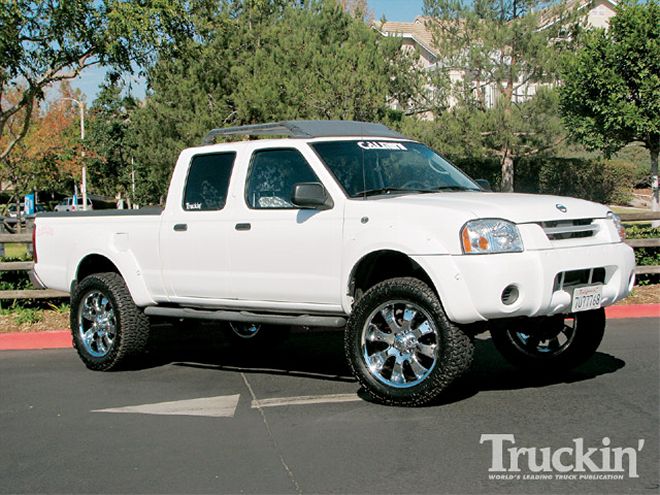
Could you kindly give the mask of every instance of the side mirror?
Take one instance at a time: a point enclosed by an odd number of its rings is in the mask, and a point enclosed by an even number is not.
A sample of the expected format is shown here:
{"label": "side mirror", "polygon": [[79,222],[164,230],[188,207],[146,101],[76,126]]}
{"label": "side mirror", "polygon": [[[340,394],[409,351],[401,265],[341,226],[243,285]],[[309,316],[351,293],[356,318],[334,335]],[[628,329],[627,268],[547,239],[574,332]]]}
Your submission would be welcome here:
{"label": "side mirror", "polygon": [[298,183],[293,186],[292,198],[291,202],[296,206],[302,208],[317,209],[322,210],[332,208],[334,204],[332,200],[329,196],[324,186],[318,182],[307,182],[305,183]]}
{"label": "side mirror", "polygon": [[475,182],[480,186],[482,190],[492,192],[492,188],[490,182],[486,179],[476,179]]}

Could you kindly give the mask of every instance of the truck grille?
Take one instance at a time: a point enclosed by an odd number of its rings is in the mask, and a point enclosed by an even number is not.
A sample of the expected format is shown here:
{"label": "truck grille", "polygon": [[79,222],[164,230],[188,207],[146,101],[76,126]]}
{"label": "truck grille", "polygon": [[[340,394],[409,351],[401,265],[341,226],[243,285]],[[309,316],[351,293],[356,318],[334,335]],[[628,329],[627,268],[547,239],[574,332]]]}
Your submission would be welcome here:
{"label": "truck grille", "polygon": [[604,283],[606,272],[604,267],[598,267],[594,268],[590,268],[563,272],[558,273],[555,277],[553,290],[555,291],[570,287],[591,284]]}
{"label": "truck grille", "polygon": [[575,220],[564,220],[541,222],[540,224],[549,240],[561,240],[581,238],[591,237],[595,235],[599,229],[598,225],[593,223],[593,219],[577,219]]}

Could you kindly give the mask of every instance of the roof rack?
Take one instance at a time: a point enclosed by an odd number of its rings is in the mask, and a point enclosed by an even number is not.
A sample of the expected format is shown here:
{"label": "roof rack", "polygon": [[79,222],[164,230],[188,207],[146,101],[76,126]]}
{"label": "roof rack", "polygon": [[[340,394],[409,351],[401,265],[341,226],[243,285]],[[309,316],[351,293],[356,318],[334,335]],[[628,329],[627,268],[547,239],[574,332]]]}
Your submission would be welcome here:
{"label": "roof rack", "polygon": [[330,120],[299,120],[297,121],[283,121],[279,122],[213,129],[209,131],[202,142],[203,145],[213,144],[217,136],[243,135],[250,136],[273,135],[281,135],[296,138],[339,137],[353,136],[366,137],[378,137],[403,138],[405,137],[382,124],[354,121]]}

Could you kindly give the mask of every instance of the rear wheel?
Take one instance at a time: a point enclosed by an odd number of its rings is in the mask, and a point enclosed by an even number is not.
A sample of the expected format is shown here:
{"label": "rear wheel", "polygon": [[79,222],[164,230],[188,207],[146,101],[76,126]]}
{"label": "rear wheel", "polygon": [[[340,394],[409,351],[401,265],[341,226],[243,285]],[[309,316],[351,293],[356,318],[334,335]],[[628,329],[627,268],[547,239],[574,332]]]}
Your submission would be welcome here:
{"label": "rear wheel", "polygon": [[473,344],[469,336],[448,320],[436,295],[426,284],[414,278],[395,278],[380,283],[371,288],[356,303],[346,328],[345,339],[346,354],[355,375],[367,394],[377,402],[394,405],[417,406],[431,402],[471,365],[473,354]]}
{"label": "rear wheel", "polygon": [[149,319],[134,303],[122,277],[116,273],[109,272],[90,275],[82,280],[71,295],[71,309],[70,316],[74,347],[87,367],[94,370],[107,371],[117,369],[124,365],[133,357],[139,354],[145,349],[149,333]]}
{"label": "rear wheel", "polygon": [[542,370],[552,370],[571,369],[585,362],[595,353],[603,338],[606,322],[604,308],[567,315],[560,315],[523,322],[510,328],[492,329],[491,334],[494,345],[505,358],[512,364],[519,367]]}
{"label": "rear wheel", "polygon": [[252,322],[230,322],[228,325],[227,334],[232,344],[238,347],[253,348],[257,347],[260,348],[276,346],[282,342],[288,337],[290,327],[277,325],[270,325]]}

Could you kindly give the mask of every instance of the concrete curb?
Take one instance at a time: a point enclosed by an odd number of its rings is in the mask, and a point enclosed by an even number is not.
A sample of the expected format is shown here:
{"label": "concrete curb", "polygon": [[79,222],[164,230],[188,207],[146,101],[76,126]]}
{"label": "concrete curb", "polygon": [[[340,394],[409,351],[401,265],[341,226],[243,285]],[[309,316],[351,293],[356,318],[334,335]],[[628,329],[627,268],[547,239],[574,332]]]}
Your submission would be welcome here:
{"label": "concrete curb", "polygon": [[22,333],[17,332],[13,333],[0,333],[0,350],[26,350],[53,349],[72,348],[72,339],[70,330]]}
{"label": "concrete curb", "polygon": [[634,305],[615,305],[606,308],[606,314],[608,319],[640,318],[660,318],[660,304],[638,304]]}
{"label": "concrete curb", "polygon": [[[0,333],[0,350],[24,350],[57,349],[72,348],[72,342],[70,330],[59,330],[57,331],[23,333]],[[625,305],[611,306],[606,309],[606,314],[608,319],[644,318],[660,318],[660,304],[639,304],[637,305]]]}

